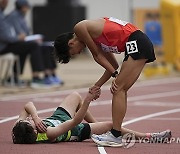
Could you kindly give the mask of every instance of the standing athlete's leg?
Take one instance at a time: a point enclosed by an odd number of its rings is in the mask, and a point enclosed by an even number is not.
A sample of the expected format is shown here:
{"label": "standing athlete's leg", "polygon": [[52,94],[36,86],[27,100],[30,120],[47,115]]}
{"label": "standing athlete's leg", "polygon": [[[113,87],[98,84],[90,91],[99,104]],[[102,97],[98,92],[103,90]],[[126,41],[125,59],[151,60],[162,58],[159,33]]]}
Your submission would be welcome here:
{"label": "standing athlete's leg", "polygon": [[[172,134],[171,136],[171,131],[167,129],[167,130],[159,132],[149,133],[144,133],[136,131],[122,127],[121,128],[122,136],[126,134],[130,134],[134,136],[135,137],[134,139],[141,142],[144,138],[148,143],[148,140],[150,144],[151,140],[153,143],[159,142],[157,141],[163,141],[161,142],[166,143],[171,140]],[[91,123],[89,124],[91,128],[91,137],[95,143],[99,144],[100,143],[101,146],[102,142],[101,143],[99,142],[99,138],[100,134],[104,133],[112,128],[112,122],[99,122],[95,123]],[[103,144],[106,145],[108,144]]]}
{"label": "standing athlete's leg", "polygon": [[[120,73],[119,74],[116,79],[116,83],[118,87],[117,91],[113,94],[112,107],[113,127],[114,131],[115,130],[122,135],[126,134],[127,133],[131,133],[135,134],[135,137],[139,139],[147,137],[147,134],[145,133],[138,132],[121,127],[126,111],[127,105],[127,92],[131,86],[135,83],[139,76],[146,62],[146,59],[134,60],[129,56],[128,60],[124,62],[123,62]],[[95,143],[105,146],[121,146],[123,145],[121,140],[111,137],[113,135],[111,134],[107,135],[102,135],[102,137],[94,135],[92,138]],[[110,128],[108,124],[106,123],[100,123],[98,124],[90,125],[92,130],[98,134],[102,133],[106,129]],[[147,133],[151,135],[148,137],[163,138],[165,137],[170,138],[171,136],[171,132],[169,131],[162,131],[164,132],[156,133]]]}
{"label": "standing athlete's leg", "polygon": [[128,60],[124,62],[123,63],[119,74],[116,79],[116,83],[118,87],[117,91],[113,94],[112,105],[112,111],[113,125],[113,129],[118,130],[116,131],[121,131],[121,126],[126,112],[127,106],[127,92],[129,88],[133,85],[138,78],[146,62],[146,59],[133,60],[131,57],[132,56],[129,56]]}
{"label": "standing athlete's leg", "polygon": [[[121,129],[122,122],[124,118],[126,112],[127,104],[127,92],[129,88],[133,85],[138,78],[146,62],[146,59],[133,60],[130,56],[129,56],[128,60],[123,62],[120,72],[115,81],[118,87],[117,90],[113,93],[112,106],[112,116],[113,126],[110,132],[100,135],[96,135],[92,136],[93,141],[98,144],[102,146],[119,147],[123,146],[122,138],[123,132],[124,134],[124,129]],[[122,134],[121,132],[122,130]]]}

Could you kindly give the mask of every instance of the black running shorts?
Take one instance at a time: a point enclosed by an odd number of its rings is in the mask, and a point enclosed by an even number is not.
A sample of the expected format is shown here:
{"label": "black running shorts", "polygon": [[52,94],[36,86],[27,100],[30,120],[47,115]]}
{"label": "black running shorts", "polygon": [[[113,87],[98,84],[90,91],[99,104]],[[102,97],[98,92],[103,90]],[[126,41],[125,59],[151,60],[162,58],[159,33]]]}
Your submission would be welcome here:
{"label": "black running shorts", "polygon": [[130,55],[134,60],[143,59],[147,59],[146,63],[153,62],[155,59],[156,61],[153,45],[149,38],[148,39],[147,35],[142,32],[143,31],[138,30],[134,32],[129,36],[128,42],[126,42],[126,44],[125,57],[123,61],[127,61],[127,60],[129,56]]}

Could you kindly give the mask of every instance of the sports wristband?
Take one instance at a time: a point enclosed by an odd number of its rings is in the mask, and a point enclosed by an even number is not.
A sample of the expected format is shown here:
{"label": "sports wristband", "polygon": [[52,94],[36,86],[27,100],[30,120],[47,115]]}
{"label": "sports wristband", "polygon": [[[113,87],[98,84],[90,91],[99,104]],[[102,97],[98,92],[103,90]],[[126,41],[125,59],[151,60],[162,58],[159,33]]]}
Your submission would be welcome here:
{"label": "sports wristband", "polygon": [[112,73],[111,77],[115,78],[118,74],[118,73],[117,69],[114,73]]}

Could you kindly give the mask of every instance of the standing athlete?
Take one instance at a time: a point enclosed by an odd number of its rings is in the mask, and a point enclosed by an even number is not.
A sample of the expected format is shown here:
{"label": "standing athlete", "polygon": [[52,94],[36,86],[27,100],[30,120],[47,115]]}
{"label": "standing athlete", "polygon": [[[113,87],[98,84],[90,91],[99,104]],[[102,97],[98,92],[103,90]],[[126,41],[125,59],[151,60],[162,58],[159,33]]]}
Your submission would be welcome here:
{"label": "standing athlete", "polygon": [[[62,63],[68,63],[71,57],[72,56],[81,53],[85,47],[88,47],[95,61],[103,67],[105,68],[105,72],[95,84],[88,91],[92,92],[99,89],[99,95],[94,99],[97,99],[100,95],[101,90],[100,89],[102,85],[106,82],[112,77],[114,78],[110,90],[113,95],[112,102],[112,113],[113,127],[109,133],[98,136],[99,144],[101,144],[101,141],[105,141],[107,146],[121,145],[122,141],[122,130],[121,126],[126,113],[127,103],[127,92],[134,83],[135,83],[143,69],[146,63],[152,62],[156,59],[152,43],[146,35],[136,27],[130,23],[111,17],[100,18],[102,19],[92,20],[84,20],[76,24],[74,28],[74,33],[67,33],[59,35],[55,40],[54,44],[55,50],[55,54],[58,61]],[[117,70],[119,67],[118,62],[113,54],[120,54],[121,52],[125,52],[125,56],[119,74]]]}

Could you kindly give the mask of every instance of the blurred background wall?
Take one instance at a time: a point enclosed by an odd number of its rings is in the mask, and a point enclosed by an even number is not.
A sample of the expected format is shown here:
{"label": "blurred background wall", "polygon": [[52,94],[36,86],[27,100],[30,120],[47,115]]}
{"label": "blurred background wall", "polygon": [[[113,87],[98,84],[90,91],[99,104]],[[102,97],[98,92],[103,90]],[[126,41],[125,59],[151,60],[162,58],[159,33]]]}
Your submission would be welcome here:
{"label": "blurred background wall", "polygon": [[[175,3],[180,2],[180,0],[28,0],[32,7],[31,11],[30,11],[26,17],[29,25],[32,30],[32,33],[39,33],[45,35],[46,40],[53,40],[58,34],[63,32],[72,31],[74,25],[81,20],[86,19],[94,19],[106,16],[111,16],[134,23],[140,29],[145,32],[145,24],[150,21],[147,17],[148,14],[155,15],[159,15],[159,22],[162,29],[163,34],[161,40],[167,40],[165,37],[168,32],[161,23],[163,23],[161,16],[165,22],[167,20],[166,15],[162,15],[162,2],[169,3]],[[170,46],[167,42],[165,47],[163,43],[159,46],[155,47],[157,59],[155,63],[156,67],[152,66],[152,72],[150,69],[145,69],[145,73],[147,71],[146,76],[150,76],[153,74],[158,74],[155,72],[161,72],[161,74],[168,74],[168,69],[164,70],[165,62],[169,61],[174,65],[172,61],[175,61],[175,58],[178,57],[178,66],[176,63],[176,68],[180,69],[180,53],[178,49],[178,51],[174,51],[173,55],[174,55],[171,61],[169,59],[169,53],[172,53],[174,42],[178,45],[179,44],[179,40],[171,42]],[[9,13],[14,7],[14,0],[9,0],[9,5],[4,13]],[[172,20],[175,15],[179,13],[175,13],[171,18]],[[167,4],[168,8],[171,4]],[[174,5],[171,10],[174,10]],[[172,35],[176,34],[176,31]],[[164,54],[166,58],[164,60]],[[179,25],[180,23],[175,24]],[[168,37],[170,40],[172,39]]]}
{"label": "blurred background wall", "polygon": [[[132,11],[133,10],[137,8],[152,8],[156,9],[160,6],[159,5],[160,0],[149,0],[151,1],[143,0],[77,0],[77,3],[78,3],[86,7],[86,18],[88,19],[92,19],[101,17],[106,16],[111,16],[119,18],[125,20],[133,22],[133,18]],[[29,0],[29,2],[32,6],[32,8],[36,6],[43,6],[47,5],[48,1],[48,0]],[[10,12],[14,7],[14,1],[16,0],[9,0],[9,4],[6,10],[6,13]],[[32,9],[27,16],[27,19],[30,26],[32,27]],[[63,0],[57,0],[61,2]],[[51,1],[56,1],[54,0],[49,0]],[[67,1],[69,0],[65,0]]]}

